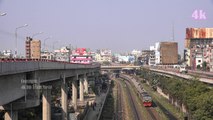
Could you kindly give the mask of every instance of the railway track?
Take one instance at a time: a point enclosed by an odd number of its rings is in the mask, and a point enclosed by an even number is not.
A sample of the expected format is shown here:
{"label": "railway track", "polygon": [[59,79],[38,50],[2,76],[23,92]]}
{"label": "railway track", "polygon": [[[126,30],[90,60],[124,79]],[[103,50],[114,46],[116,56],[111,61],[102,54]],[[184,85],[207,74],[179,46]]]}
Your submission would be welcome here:
{"label": "railway track", "polygon": [[121,86],[118,82],[117,85],[117,112],[116,110],[117,114],[116,116],[117,120],[123,120],[123,106],[122,95],[122,91]]}
{"label": "railway track", "polygon": [[150,116],[151,116],[152,120],[157,120],[156,115],[155,117],[154,112],[155,112],[157,111],[152,108],[148,107],[146,109]]}
{"label": "railway track", "polygon": [[130,102],[133,112],[134,116],[134,120],[140,120],[140,116],[138,110],[137,110],[135,102],[131,92],[129,91],[131,91],[129,87],[130,85],[126,80],[125,82],[126,86],[129,98],[130,98]]}
{"label": "railway track", "polygon": [[[149,120],[160,120],[158,113],[155,108],[151,107],[145,107],[146,111],[147,111]],[[122,78],[126,80],[124,81],[129,84],[130,87],[133,87],[132,82],[131,84],[130,78]],[[144,107],[141,101],[140,104],[140,105]],[[139,99],[141,100],[140,96]],[[129,89],[128,91],[130,91]]]}
{"label": "railway track", "polygon": [[[154,104],[158,106],[164,114],[169,120],[177,120],[177,118],[170,112],[160,103],[157,101],[155,101]],[[157,119],[155,120],[160,119],[156,116],[157,112],[153,107],[149,108],[151,107],[148,107],[146,108],[148,113],[149,113],[153,120],[154,120]],[[136,79],[138,78],[133,78]]]}

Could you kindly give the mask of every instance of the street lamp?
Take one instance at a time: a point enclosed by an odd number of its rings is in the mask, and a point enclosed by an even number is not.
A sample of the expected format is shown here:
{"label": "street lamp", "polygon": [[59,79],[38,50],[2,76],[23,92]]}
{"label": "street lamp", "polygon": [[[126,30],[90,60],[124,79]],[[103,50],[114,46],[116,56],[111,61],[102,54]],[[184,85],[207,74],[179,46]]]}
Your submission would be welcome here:
{"label": "street lamp", "polygon": [[17,30],[21,28],[29,26],[27,25],[29,24],[25,24],[21,26],[20,26],[15,29],[15,58],[17,58]]}
{"label": "street lamp", "polygon": [[0,13],[0,16],[4,16],[8,13]]}
{"label": "street lamp", "polygon": [[44,39],[44,52],[45,50],[45,41],[48,39],[53,38],[51,36]]}
{"label": "street lamp", "polygon": [[36,33],[32,35],[32,40],[34,36],[45,33],[43,32],[38,32],[40,33]]}

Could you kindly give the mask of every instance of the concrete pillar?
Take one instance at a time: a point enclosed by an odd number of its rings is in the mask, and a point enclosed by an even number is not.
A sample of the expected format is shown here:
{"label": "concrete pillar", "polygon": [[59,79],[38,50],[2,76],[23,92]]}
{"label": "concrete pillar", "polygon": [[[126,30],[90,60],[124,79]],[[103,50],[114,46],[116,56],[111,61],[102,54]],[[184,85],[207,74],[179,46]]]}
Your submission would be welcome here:
{"label": "concrete pillar", "polygon": [[83,86],[84,88],[83,83],[83,78],[81,76],[80,81],[80,101],[83,102],[84,100],[84,89]]}
{"label": "concrete pillar", "polygon": [[67,99],[67,90],[66,86],[65,75],[63,75],[61,87],[61,100],[62,104],[61,102],[62,106],[62,120],[67,120],[68,117],[67,112],[67,105],[68,107],[67,101],[68,97]]}
{"label": "concrete pillar", "polygon": [[87,95],[88,93],[88,80],[86,75],[84,75],[84,90]]}
{"label": "concrete pillar", "polygon": [[[4,118],[5,116],[4,120],[18,120],[18,111],[8,111],[6,112]],[[11,116],[12,116],[12,117],[11,118]]]}
{"label": "concrete pillar", "polygon": [[51,120],[51,90],[49,89],[43,89],[42,102],[42,120]]}
{"label": "concrete pillar", "polygon": [[72,99],[74,110],[77,110],[77,83],[75,79],[72,81]]}

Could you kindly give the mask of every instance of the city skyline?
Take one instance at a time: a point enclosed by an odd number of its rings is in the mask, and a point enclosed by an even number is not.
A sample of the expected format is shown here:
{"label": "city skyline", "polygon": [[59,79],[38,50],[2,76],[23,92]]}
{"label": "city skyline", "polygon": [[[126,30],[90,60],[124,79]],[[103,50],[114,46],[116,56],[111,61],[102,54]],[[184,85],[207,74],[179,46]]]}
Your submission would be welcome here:
{"label": "city skyline", "polygon": [[[174,27],[174,37],[176,42],[178,42],[179,49],[179,53],[183,53],[186,28],[191,27],[213,27],[213,11],[213,1],[211,0],[202,1],[200,0],[195,2],[191,0],[187,1],[180,0],[176,1],[163,0],[160,4],[153,1],[141,1],[135,0],[130,2],[126,0],[108,1],[99,1],[95,0],[87,1],[67,1],[61,2],[51,1],[51,2],[39,0],[35,1],[31,0],[13,1],[0,0],[0,12],[6,12],[7,15],[0,17],[0,39],[3,43],[0,46],[1,50],[10,49],[14,51],[15,45],[15,29],[20,26],[27,24],[30,26],[18,30],[18,50],[19,54],[25,55],[25,41],[27,36],[30,36],[41,31],[45,33],[34,37],[36,39],[40,39],[43,45],[43,40],[49,36],[53,36],[52,38],[46,41],[47,48],[51,50],[54,42],[59,41],[55,45],[58,47],[71,44],[73,46],[90,48],[94,50],[96,49],[105,48],[112,49],[113,52],[130,51],[134,49],[142,50],[143,49],[147,49],[156,42],[168,41],[172,41],[173,31],[173,25]],[[196,10],[205,12],[206,19],[196,19],[191,16]]]}

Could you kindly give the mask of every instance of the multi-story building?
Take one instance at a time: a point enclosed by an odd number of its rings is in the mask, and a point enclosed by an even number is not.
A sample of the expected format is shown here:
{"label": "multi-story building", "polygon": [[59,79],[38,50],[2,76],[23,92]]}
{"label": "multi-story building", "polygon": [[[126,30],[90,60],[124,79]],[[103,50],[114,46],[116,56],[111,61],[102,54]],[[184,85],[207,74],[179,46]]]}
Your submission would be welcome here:
{"label": "multi-story building", "polygon": [[160,43],[158,42],[156,43],[155,44],[155,63],[156,65],[160,64]]}
{"label": "multi-story building", "polygon": [[159,47],[160,55],[160,64],[165,65],[171,65],[178,64],[178,46],[177,42],[160,42],[160,49]]}
{"label": "multi-story building", "polygon": [[160,46],[160,43],[158,42],[154,44],[156,45],[154,46],[150,46],[150,52],[149,61],[149,65],[156,65],[160,64],[160,50],[159,52],[160,48],[159,50]]}
{"label": "multi-story building", "polygon": [[26,43],[25,41],[26,47],[25,45],[26,53],[26,58],[29,59],[40,59],[41,53],[41,41],[39,40],[33,40],[32,38],[28,37],[26,37]]}
{"label": "multi-story building", "polygon": [[0,52],[0,58],[12,58],[13,57],[12,50],[2,50],[4,51]]}
{"label": "multi-story building", "polygon": [[76,48],[76,49],[72,51],[72,53],[70,57],[70,62],[73,63],[88,64],[94,63],[93,62],[93,57],[91,53],[88,49],[84,48]]}
{"label": "multi-story building", "polygon": [[131,55],[135,56],[136,61],[140,55],[141,57],[141,51],[140,50],[136,50],[134,49],[131,53]]}
{"label": "multi-story building", "polygon": [[12,56],[12,50],[3,50],[2,55],[6,58],[12,58],[13,54]]}
{"label": "multi-story building", "polygon": [[186,48],[184,51],[184,59],[185,65],[190,66],[190,49]]}
{"label": "multi-story building", "polygon": [[41,59],[52,60],[54,60],[54,53],[50,52],[49,53],[46,49],[45,51],[42,51],[41,54]]}
{"label": "multi-story building", "polygon": [[151,53],[152,55],[154,51],[152,50],[142,50],[141,57],[141,61],[143,65],[149,65],[149,60]]}
{"label": "multi-story building", "polygon": [[155,57],[155,46],[150,46],[150,50],[149,61],[149,65],[151,66],[156,65],[155,60],[156,62]]}
{"label": "multi-story building", "polygon": [[100,49],[102,50],[97,50],[96,57],[95,55],[95,60],[98,62],[112,62],[112,55],[111,50],[107,49]]}
{"label": "multi-story building", "polygon": [[64,61],[69,62],[70,60],[70,49],[67,47],[62,47],[61,49],[55,50],[54,51],[55,56],[55,60],[60,61]]}
{"label": "multi-story building", "polygon": [[[213,72],[213,51],[212,49],[210,62],[210,66],[209,69],[210,67],[210,72]],[[213,45],[212,46],[213,48]]]}
{"label": "multi-story building", "polygon": [[135,56],[128,55],[126,56],[120,55],[122,56],[118,56],[118,62],[123,63],[128,63],[133,64],[135,61]]}
{"label": "multi-story building", "polygon": [[210,69],[211,67],[211,61],[213,49],[212,44],[213,46],[213,28],[186,28],[186,33],[185,46],[187,50],[187,52],[186,56],[188,56],[187,63],[187,65],[191,67],[192,69],[196,69],[200,66],[201,68],[204,61],[205,62],[207,63],[207,69]]}

